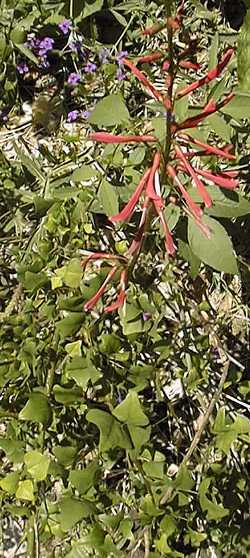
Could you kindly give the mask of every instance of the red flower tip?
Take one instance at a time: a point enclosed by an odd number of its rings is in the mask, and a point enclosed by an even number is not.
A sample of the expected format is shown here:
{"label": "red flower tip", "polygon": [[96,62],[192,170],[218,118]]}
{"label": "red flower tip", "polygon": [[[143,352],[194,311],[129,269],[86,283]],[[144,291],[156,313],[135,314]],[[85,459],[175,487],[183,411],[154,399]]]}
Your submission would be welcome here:
{"label": "red flower tip", "polygon": [[109,219],[112,223],[121,221],[125,220],[128,221],[133,213],[135,207],[138,202],[143,190],[145,187],[147,183],[147,181],[151,171],[149,168],[144,174],[136,189],[128,202],[122,210],[122,211],[115,215],[109,218]]}
{"label": "red flower tip", "polygon": [[138,57],[136,61],[138,63],[150,63],[162,59],[164,55],[160,52],[154,52],[154,53]]}
{"label": "red flower tip", "polygon": [[96,141],[109,144],[124,143],[153,142],[157,141],[155,137],[150,135],[130,135],[126,136],[120,135],[116,135],[106,132],[97,132],[89,134],[88,138],[93,141]]}
{"label": "red flower tip", "polygon": [[208,207],[208,208],[212,206],[212,200],[206,189],[204,185],[197,175],[196,171],[193,168],[186,158],[185,155],[180,148],[176,145],[175,147],[175,151],[178,158],[182,163],[186,173],[190,175],[198,190],[206,207]]}
{"label": "red flower tip", "polygon": [[152,94],[158,101],[162,102],[162,95],[155,87],[139,69],[129,60],[125,58],[123,60],[123,64],[128,67],[137,78]]}
{"label": "red flower tip", "polygon": [[193,213],[196,218],[200,219],[203,213],[201,209],[193,200],[181,182],[175,170],[171,165],[167,165],[166,169],[167,173],[177,185],[183,196],[192,213]]}

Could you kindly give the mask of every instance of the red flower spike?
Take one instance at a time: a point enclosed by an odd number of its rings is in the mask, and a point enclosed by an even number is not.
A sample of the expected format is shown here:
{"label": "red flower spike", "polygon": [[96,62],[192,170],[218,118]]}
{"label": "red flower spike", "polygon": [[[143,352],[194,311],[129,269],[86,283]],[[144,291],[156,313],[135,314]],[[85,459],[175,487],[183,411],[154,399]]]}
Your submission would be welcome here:
{"label": "red flower spike", "polygon": [[[235,160],[236,159],[235,155],[233,155],[223,150],[200,141],[188,135],[184,135],[186,136],[181,136],[181,140],[188,144],[192,143],[196,145],[205,149],[207,155],[212,154],[231,160]],[[197,155],[200,155],[199,151],[198,153],[197,151]]]}
{"label": "red flower spike", "polygon": [[120,289],[118,296],[115,302],[105,308],[106,313],[107,312],[111,312],[118,309],[119,308],[124,304],[126,297],[127,276],[127,270],[122,270],[121,274],[120,283],[119,285]]}
{"label": "red flower spike", "polygon": [[176,251],[176,247],[173,241],[173,240],[172,236],[165,219],[162,209],[159,209],[158,205],[154,204],[155,206],[160,219],[161,223],[165,236],[165,243],[166,249],[169,255],[174,255]]}
{"label": "red flower spike", "polygon": [[176,94],[176,98],[180,98],[199,88],[208,83],[216,78],[220,75],[222,71],[228,63],[234,53],[234,49],[229,48],[224,54],[220,62],[202,78],[192,83],[188,86],[180,90]]}
{"label": "red flower spike", "polygon": [[212,200],[205,188],[204,184],[202,182],[198,177],[195,171],[191,165],[186,158],[184,154],[181,149],[177,146],[175,146],[175,151],[178,158],[182,162],[186,172],[190,175],[194,182],[199,192],[206,207],[211,207],[212,205]]}
{"label": "red flower spike", "polygon": [[138,202],[141,195],[147,183],[149,175],[150,175],[151,169],[148,169],[144,174],[136,189],[131,197],[128,202],[122,210],[122,211],[115,215],[109,218],[109,221],[114,222],[122,221],[124,220],[128,221],[133,213],[135,207]]}
{"label": "red flower spike", "polygon": [[206,170],[200,169],[196,169],[196,172],[208,180],[211,181],[221,187],[229,190],[233,190],[239,185],[239,181],[235,179],[231,178],[225,177],[219,174],[214,174]]}
{"label": "red flower spike", "polygon": [[187,204],[194,215],[195,217],[199,219],[202,215],[202,211],[200,207],[195,203],[181,182],[175,170],[171,165],[167,165],[167,166],[166,170],[168,175],[172,178],[173,182],[175,182],[182,194]]}
{"label": "red flower spike", "polygon": [[[190,61],[186,60],[180,60],[179,65],[181,67],[187,69],[192,69],[196,71],[200,69],[201,65],[198,63],[194,63]],[[177,94],[178,95],[179,91]]]}
{"label": "red flower spike", "polygon": [[157,141],[155,137],[150,135],[132,135],[126,136],[120,135],[116,135],[106,132],[97,132],[89,134],[88,139],[93,140],[91,141],[96,141],[109,144],[124,143],[133,143],[144,142],[148,143]]}
{"label": "red flower spike", "polygon": [[137,78],[152,94],[158,101],[162,102],[163,97],[162,96],[162,95],[146,77],[131,61],[125,58],[123,60],[123,64],[128,67],[131,71]]}
{"label": "red flower spike", "polygon": [[147,36],[152,36],[156,34],[160,31],[164,29],[167,25],[166,21],[165,23],[161,24],[155,24],[152,26],[143,30],[142,33],[142,35]]}
{"label": "red flower spike", "polygon": [[146,194],[149,198],[150,200],[155,201],[162,201],[161,197],[156,193],[154,184],[154,180],[155,174],[159,167],[161,159],[161,155],[160,152],[156,152],[154,156],[154,158],[152,166],[150,172],[146,189]]}
{"label": "red flower spike", "polygon": [[164,61],[164,62],[162,66],[162,70],[164,71],[168,71],[170,66],[170,62],[168,60]]}
{"label": "red flower spike", "polygon": [[139,252],[141,248],[142,244],[147,214],[148,210],[150,201],[148,197],[146,197],[143,204],[142,213],[138,229],[134,238],[126,254],[128,256],[133,256]]}
{"label": "red flower spike", "polygon": [[201,113],[193,117],[188,118],[181,123],[176,125],[176,129],[179,130],[189,128],[197,127],[198,124],[208,116],[219,110],[227,104],[233,99],[235,95],[231,93],[220,103],[216,104],[214,100],[210,100],[204,108]]}
{"label": "red flower spike", "polygon": [[221,170],[220,175],[226,178],[237,178],[239,176],[239,172],[235,170],[224,170],[226,171],[222,171]]}
{"label": "red flower spike", "polygon": [[95,252],[97,253],[93,253],[86,257],[81,263],[82,267],[85,268],[91,260],[92,261],[103,259],[116,261],[118,260],[125,261],[127,260],[123,257],[125,256],[118,255],[114,255],[101,252]]}
{"label": "red flower spike", "polygon": [[163,53],[159,52],[156,52],[148,55],[140,56],[136,61],[137,65],[139,63],[150,63],[159,60],[164,57]]}
{"label": "red flower spike", "polygon": [[84,310],[87,311],[91,310],[97,303],[104,293],[106,289],[106,288],[115,275],[117,271],[118,267],[117,266],[113,268],[112,268],[108,274],[107,275],[103,283],[96,293],[95,294],[88,302],[84,304]]}

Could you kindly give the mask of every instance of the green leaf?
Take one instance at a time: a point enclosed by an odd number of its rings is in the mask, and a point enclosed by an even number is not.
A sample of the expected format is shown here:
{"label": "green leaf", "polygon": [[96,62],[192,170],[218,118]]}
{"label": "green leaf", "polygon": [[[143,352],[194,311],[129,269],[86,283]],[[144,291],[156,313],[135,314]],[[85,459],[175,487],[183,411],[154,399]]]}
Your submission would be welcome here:
{"label": "green leaf", "polygon": [[46,274],[43,272],[34,273],[30,271],[26,271],[25,274],[23,284],[26,290],[29,292],[37,291],[38,290],[42,287],[48,282],[48,278]]}
{"label": "green leaf", "polygon": [[58,462],[65,467],[72,466],[72,464],[75,458],[77,452],[77,448],[72,446],[55,446],[52,450]]}
{"label": "green leaf", "polygon": [[0,437],[0,447],[5,453],[9,460],[14,463],[18,463],[23,461],[24,451],[24,443],[20,441],[16,440],[8,439],[1,439]]}
{"label": "green leaf", "polygon": [[136,450],[140,450],[143,445],[147,444],[150,438],[151,431],[151,427],[150,426],[144,427],[136,426],[130,423],[128,423],[128,429],[131,439]]}
{"label": "green leaf", "polygon": [[59,519],[62,530],[66,532],[70,530],[73,526],[84,518],[89,517],[94,511],[94,506],[90,502],[77,500],[76,498],[66,497],[60,501],[60,507],[61,511],[59,515]]}
{"label": "green leaf", "polygon": [[93,386],[99,379],[102,375],[96,367],[93,364],[88,362],[85,358],[79,357],[74,357],[71,362],[67,364],[65,371],[67,378],[73,378],[77,385],[84,390],[86,390],[90,380]]}
{"label": "green leaf", "polygon": [[12,495],[15,494],[18,484],[20,477],[20,471],[17,471],[6,474],[5,477],[0,480],[0,488],[5,491]]}
{"label": "green leaf", "polygon": [[29,452],[25,455],[24,459],[28,472],[35,480],[40,481],[44,480],[47,476],[50,460],[47,455],[43,454],[36,450],[34,450]]}
{"label": "green leaf", "polygon": [[36,65],[39,65],[39,59],[35,56],[33,52],[23,44],[16,44],[16,46],[20,52],[32,62]]}
{"label": "green leaf", "polygon": [[133,391],[130,391],[124,401],[117,406],[112,412],[113,416],[115,416],[119,421],[124,422],[131,425],[140,426],[144,426],[148,425],[148,419],[142,410],[140,402],[137,393]]}
{"label": "green leaf", "polygon": [[[238,76],[240,88],[243,91],[249,92],[250,84],[250,69],[249,71],[250,63],[250,9],[248,9],[242,26],[240,32],[238,39],[237,58],[237,64]],[[244,0],[247,8],[250,8],[249,0]]]}
{"label": "green leaf", "polygon": [[118,213],[119,212],[119,208],[118,195],[116,189],[111,183],[106,180],[102,180],[98,193],[98,196],[103,208],[106,215],[110,217]]}
{"label": "green leaf", "polygon": [[19,481],[18,487],[16,491],[16,498],[23,500],[34,501],[34,493],[33,482],[30,480]]}
{"label": "green leaf", "polygon": [[223,507],[222,504],[218,504],[214,502],[207,498],[207,492],[211,493],[211,490],[209,490],[212,479],[210,478],[205,478],[201,483],[199,489],[199,499],[202,510],[203,511],[207,512],[207,520],[219,520],[225,517],[229,514],[229,510]]}
{"label": "green leaf", "polygon": [[65,347],[66,352],[72,357],[81,357],[82,352],[81,349],[82,342],[83,341],[80,340],[76,341],[69,343],[66,344]]}
{"label": "green leaf", "polygon": [[90,166],[90,165],[83,164],[83,165],[74,171],[70,179],[74,182],[87,182],[98,174],[98,171]]}
{"label": "green leaf", "polygon": [[64,283],[68,286],[72,288],[76,288],[79,287],[81,279],[82,279],[83,273],[81,265],[80,260],[76,258],[73,258],[65,267],[65,271],[63,277]]}
{"label": "green leaf", "polygon": [[51,418],[51,411],[49,403],[47,398],[44,394],[37,392],[32,392],[29,397],[28,401],[20,412],[19,415],[19,419],[23,420],[27,420],[44,424],[48,424]]}
{"label": "green leaf", "polygon": [[190,274],[193,280],[194,279],[196,278],[199,272],[200,264],[201,263],[199,258],[194,254],[189,245],[185,242],[181,240],[179,240],[178,247],[180,256],[190,264]]}
{"label": "green leaf", "polygon": [[102,126],[107,127],[111,126],[124,124],[128,122],[130,118],[129,113],[122,97],[120,94],[112,94],[99,101],[95,107],[89,118],[89,122],[98,126]]}
{"label": "green leaf", "polygon": [[82,391],[81,389],[77,387],[69,388],[65,388],[61,386],[56,384],[55,386],[54,384],[53,390],[54,396],[56,401],[66,406],[69,405],[73,405],[78,402],[83,400],[82,399]]}
{"label": "green leaf", "polygon": [[169,203],[164,211],[165,218],[168,226],[171,232],[174,229],[179,220],[181,212],[180,207],[174,204],[170,203]]}
{"label": "green leaf", "polygon": [[103,452],[107,451],[111,448],[120,447],[126,449],[131,449],[131,447],[128,436],[119,423],[113,416],[106,412],[98,409],[92,409],[87,413],[86,418],[89,422],[95,423],[100,431],[99,449]]}
{"label": "green leaf", "polygon": [[65,338],[70,336],[76,333],[80,328],[83,322],[85,317],[85,313],[75,312],[70,312],[72,313],[68,313],[68,316],[57,322],[56,327],[57,330],[60,336],[60,337]]}
{"label": "green leaf", "polygon": [[94,461],[88,465],[85,469],[81,470],[71,470],[69,477],[69,481],[74,488],[81,494],[85,494],[90,489],[91,489],[94,484],[99,467],[98,462]]}
{"label": "green leaf", "polygon": [[91,0],[93,1],[84,2],[84,6],[83,11],[81,15],[81,19],[84,18],[86,18],[95,13],[101,10],[103,3],[104,0]]}
{"label": "green leaf", "polygon": [[31,158],[21,149],[20,148],[17,143],[13,142],[13,146],[16,153],[19,159],[25,168],[36,178],[37,178],[41,185],[43,185],[45,181],[46,177],[37,161]]}
{"label": "green leaf", "polygon": [[207,214],[217,217],[229,218],[238,217],[250,214],[250,201],[239,194],[235,192],[231,192],[226,195],[222,192],[220,192],[220,199],[216,200],[211,208],[205,210]]}
{"label": "green leaf", "polygon": [[191,248],[195,255],[202,261],[218,271],[223,271],[227,273],[236,274],[238,273],[237,263],[235,258],[231,241],[226,231],[222,225],[215,220],[205,215],[202,218],[203,223],[209,226],[211,237],[207,238],[200,230],[196,223],[192,219],[188,219],[188,241]]}
{"label": "green leaf", "polygon": [[222,112],[231,116],[237,120],[246,119],[250,120],[250,95],[246,92],[236,92],[235,96],[230,102],[230,103],[221,109]]}

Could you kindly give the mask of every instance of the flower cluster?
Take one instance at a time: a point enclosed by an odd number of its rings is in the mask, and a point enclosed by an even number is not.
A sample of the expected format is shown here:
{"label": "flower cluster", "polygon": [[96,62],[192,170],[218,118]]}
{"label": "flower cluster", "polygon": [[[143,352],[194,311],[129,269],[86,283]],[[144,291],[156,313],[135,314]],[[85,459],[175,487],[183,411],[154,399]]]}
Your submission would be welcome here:
{"label": "flower cluster", "polygon": [[[89,138],[96,142],[116,144],[144,143],[152,146],[152,163],[146,171],[131,197],[121,212],[109,219],[113,224],[121,221],[128,222],[134,214],[137,205],[143,195],[140,221],[134,238],[124,257],[106,253],[91,254],[84,262],[84,267],[87,263],[102,259],[111,264],[111,269],[108,273],[103,284],[97,292],[84,306],[86,311],[92,309],[104,293],[111,282],[119,280],[118,294],[115,302],[105,308],[105,312],[110,312],[120,307],[124,303],[129,272],[141,250],[147,227],[152,215],[158,215],[165,237],[166,252],[171,256],[175,255],[176,248],[165,218],[164,211],[165,203],[161,193],[160,177],[166,177],[169,183],[180,193],[185,214],[194,220],[203,234],[210,238],[211,232],[209,228],[202,218],[204,205],[208,209],[212,204],[212,199],[206,188],[206,182],[215,184],[222,188],[233,190],[238,186],[237,171],[228,170],[221,172],[211,172],[201,166],[203,156],[214,155],[229,161],[235,160],[235,156],[231,152],[231,146],[220,148],[201,141],[190,134],[189,130],[195,128],[209,116],[219,110],[232,100],[233,94],[226,95],[221,102],[217,102],[211,98],[199,113],[177,123],[174,117],[174,107],[175,101],[189,94],[218,77],[229,62],[233,54],[233,49],[229,48],[224,54],[218,64],[203,77],[180,89],[173,93],[173,81],[179,67],[198,71],[200,65],[188,59],[189,47],[178,56],[176,64],[163,52],[154,52],[138,58],[135,62],[127,58],[127,53],[121,53],[122,65],[130,70],[151,97],[163,105],[166,110],[166,119],[170,122],[166,128],[169,132],[169,149],[167,153],[154,134],[140,135],[117,135],[103,131],[90,134]],[[162,66],[162,73],[168,71],[171,65],[171,72],[166,76],[167,92],[162,92],[151,82],[147,76],[138,66],[146,63],[160,62]],[[201,205],[195,202],[182,181],[185,174],[197,190],[202,201]],[[174,31],[180,26],[183,15],[183,1],[175,19],[168,20],[166,24],[171,26]],[[159,31],[159,27],[144,32],[147,36]],[[193,160],[200,162],[194,165]]]}

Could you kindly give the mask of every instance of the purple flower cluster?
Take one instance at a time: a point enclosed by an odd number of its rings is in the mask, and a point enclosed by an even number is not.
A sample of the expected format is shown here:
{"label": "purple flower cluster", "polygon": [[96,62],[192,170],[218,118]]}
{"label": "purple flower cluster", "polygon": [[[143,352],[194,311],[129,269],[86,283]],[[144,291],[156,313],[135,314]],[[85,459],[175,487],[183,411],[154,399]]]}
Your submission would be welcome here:
{"label": "purple flower cluster", "polygon": [[58,24],[58,27],[63,34],[66,35],[68,34],[72,26],[72,24],[70,20],[66,19],[62,21],[62,22]]}
{"label": "purple flower cluster", "polygon": [[20,63],[16,65],[16,69],[19,74],[22,75],[23,75],[29,72],[29,68],[27,64],[25,63],[27,62],[20,62]]}
{"label": "purple flower cluster", "polygon": [[68,123],[72,123],[76,121],[79,118],[87,119],[90,116],[91,112],[89,111],[85,111],[73,110],[74,111],[70,111],[67,116],[67,121]]}
{"label": "purple flower cluster", "polygon": [[45,56],[49,50],[53,49],[54,41],[55,40],[49,37],[44,37],[40,42],[38,53],[39,56]]}
{"label": "purple flower cluster", "polygon": [[80,74],[75,72],[72,72],[69,76],[67,82],[68,84],[73,86],[80,82],[81,78]]}
{"label": "purple flower cluster", "polygon": [[93,73],[95,72],[97,68],[96,64],[92,62],[88,62],[85,66],[84,68],[84,72],[87,73]]}

